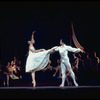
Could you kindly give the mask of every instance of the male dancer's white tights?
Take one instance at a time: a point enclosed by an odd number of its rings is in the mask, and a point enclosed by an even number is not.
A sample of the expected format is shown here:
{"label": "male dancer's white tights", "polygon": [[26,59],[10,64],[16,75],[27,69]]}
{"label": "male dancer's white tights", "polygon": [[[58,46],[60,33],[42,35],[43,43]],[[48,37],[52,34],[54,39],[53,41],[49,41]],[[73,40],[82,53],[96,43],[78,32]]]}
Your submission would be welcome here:
{"label": "male dancer's white tights", "polygon": [[66,72],[66,67],[67,67],[69,72],[70,72],[72,78],[75,85],[75,86],[79,86],[78,85],[75,79],[75,75],[71,68],[71,66],[69,60],[65,60],[64,62],[61,62],[61,68],[62,78],[62,82],[60,86],[64,86],[66,77],[65,70]]}

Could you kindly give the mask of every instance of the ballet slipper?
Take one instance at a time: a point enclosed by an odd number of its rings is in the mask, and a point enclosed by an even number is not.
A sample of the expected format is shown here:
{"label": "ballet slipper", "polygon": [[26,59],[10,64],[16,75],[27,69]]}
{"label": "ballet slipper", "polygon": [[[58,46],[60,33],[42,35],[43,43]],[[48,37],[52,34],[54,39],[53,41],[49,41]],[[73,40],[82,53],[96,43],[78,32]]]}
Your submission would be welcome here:
{"label": "ballet slipper", "polygon": [[60,87],[64,87],[63,83],[62,85],[61,83]]}
{"label": "ballet slipper", "polygon": [[77,82],[76,84],[75,82],[75,86],[78,86]]}

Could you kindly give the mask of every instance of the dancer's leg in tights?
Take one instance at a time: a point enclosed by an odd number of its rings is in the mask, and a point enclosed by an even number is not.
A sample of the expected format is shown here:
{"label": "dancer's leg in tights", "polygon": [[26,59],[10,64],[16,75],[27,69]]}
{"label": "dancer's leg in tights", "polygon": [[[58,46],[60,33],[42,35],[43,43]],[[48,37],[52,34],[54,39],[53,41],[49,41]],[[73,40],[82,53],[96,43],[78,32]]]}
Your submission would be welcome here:
{"label": "dancer's leg in tights", "polygon": [[78,85],[75,79],[75,75],[71,67],[69,60],[68,60],[64,62],[66,66],[67,67],[69,72],[70,72],[72,78],[75,85],[75,86],[79,86]]}
{"label": "dancer's leg in tights", "polygon": [[62,82],[60,86],[61,87],[63,87],[65,83],[66,74],[65,76],[65,74],[66,68],[64,64],[64,63],[61,62],[61,70],[62,78]]}
{"label": "dancer's leg in tights", "polygon": [[33,87],[37,86],[36,85],[35,75],[35,71],[32,71],[31,76],[32,74],[32,79]]}

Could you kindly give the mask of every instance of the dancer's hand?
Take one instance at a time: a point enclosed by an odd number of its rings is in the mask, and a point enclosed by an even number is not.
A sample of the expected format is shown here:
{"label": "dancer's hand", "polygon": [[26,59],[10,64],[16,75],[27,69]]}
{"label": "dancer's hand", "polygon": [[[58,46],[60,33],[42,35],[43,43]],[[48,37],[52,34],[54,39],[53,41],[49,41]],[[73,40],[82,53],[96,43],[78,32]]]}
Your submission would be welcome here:
{"label": "dancer's hand", "polygon": [[41,49],[41,51],[47,51],[45,49]]}
{"label": "dancer's hand", "polygon": [[52,75],[55,76],[55,75],[56,74]]}
{"label": "dancer's hand", "polygon": [[57,48],[59,46],[55,46],[52,48],[53,50]]}
{"label": "dancer's hand", "polygon": [[85,51],[83,50],[80,51],[83,53],[85,53]]}
{"label": "dancer's hand", "polygon": [[32,34],[35,35],[33,34],[37,31],[33,31]]}

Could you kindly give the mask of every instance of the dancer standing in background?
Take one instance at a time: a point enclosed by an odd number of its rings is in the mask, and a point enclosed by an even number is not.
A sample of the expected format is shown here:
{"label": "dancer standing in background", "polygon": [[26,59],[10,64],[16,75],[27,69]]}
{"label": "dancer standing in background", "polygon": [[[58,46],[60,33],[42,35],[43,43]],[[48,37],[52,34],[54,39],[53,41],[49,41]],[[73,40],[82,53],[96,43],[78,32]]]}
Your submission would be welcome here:
{"label": "dancer standing in background", "polygon": [[92,76],[93,84],[96,85],[98,85],[99,79],[99,66],[100,60],[98,56],[97,58],[97,54],[95,50],[93,53],[92,64],[92,69],[91,67],[92,74],[91,72]]}
{"label": "dancer standing in background", "polygon": [[58,66],[57,64],[57,67],[53,68],[55,69],[55,74],[54,72],[53,76],[57,76],[56,75],[59,70],[59,77],[57,78],[61,78],[61,68],[60,63],[60,59],[58,59],[57,62]]}

